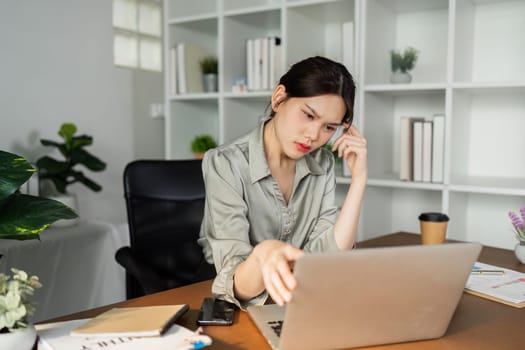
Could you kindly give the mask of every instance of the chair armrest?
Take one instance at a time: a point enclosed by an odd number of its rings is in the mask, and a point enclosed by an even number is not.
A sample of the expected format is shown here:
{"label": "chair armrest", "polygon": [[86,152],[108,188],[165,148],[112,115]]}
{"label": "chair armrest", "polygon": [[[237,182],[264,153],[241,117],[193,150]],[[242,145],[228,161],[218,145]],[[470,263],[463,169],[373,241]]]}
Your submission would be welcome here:
{"label": "chair armrest", "polygon": [[115,254],[115,258],[118,263],[125,268],[126,272],[137,279],[146,294],[150,294],[167,289],[165,279],[161,276],[151,267],[133,254],[131,247],[120,247]]}

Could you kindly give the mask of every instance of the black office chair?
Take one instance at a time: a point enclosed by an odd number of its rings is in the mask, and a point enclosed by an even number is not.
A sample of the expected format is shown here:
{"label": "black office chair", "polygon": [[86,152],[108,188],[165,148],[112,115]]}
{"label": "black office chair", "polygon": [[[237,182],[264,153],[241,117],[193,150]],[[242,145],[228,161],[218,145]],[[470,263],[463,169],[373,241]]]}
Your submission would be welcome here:
{"label": "black office chair", "polygon": [[201,248],[196,241],[198,237],[203,214],[205,193],[200,160],[138,160],[128,164],[124,172],[124,187],[130,236],[130,247],[122,247],[116,253],[115,257],[118,263],[126,269],[126,290],[128,299],[213,278],[216,274],[214,267],[205,261]]}

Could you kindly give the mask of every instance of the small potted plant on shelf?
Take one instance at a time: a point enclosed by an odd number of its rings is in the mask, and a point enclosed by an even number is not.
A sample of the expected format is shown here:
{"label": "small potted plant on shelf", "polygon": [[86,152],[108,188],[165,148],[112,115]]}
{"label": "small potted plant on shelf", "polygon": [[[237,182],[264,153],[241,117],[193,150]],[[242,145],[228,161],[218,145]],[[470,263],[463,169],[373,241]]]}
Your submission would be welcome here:
{"label": "small potted plant on shelf", "polygon": [[521,263],[525,264],[525,206],[520,209],[520,217],[514,212],[510,211],[508,214],[512,224],[518,242],[515,247],[515,254],[517,258]]}
{"label": "small potted plant on shelf", "polygon": [[409,83],[412,81],[412,77],[409,71],[413,69],[418,58],[419,51],[412,47],[407,47],[402,54],[400,51],[394,49],[390,51],[391,63],[391,72],[392,70],[391,81],[393,83]]}
{"label": "small potted plant on shelf", "polygon": [[191,149],[197,159],[202,159],[204,155],[204,154],[208,149],[215,148],[217,145],[216,141],[214,140],[212,136],[206,134],[202,135],[196,135],[191,144]]}
{"label": "small potted plant on shelf", "polygon": [[[64,158],[63,160],[57,160],[49,156],[44,156],[37,160],[38,171],[41,182],[47,180],[53,183],[55,191],[50,191],[53,193],[44,193],[49,197],[61,201],[76,210],[77,206],[76,195],[67,192],[67,187],[74,183],[79,182],[96,192],[101,191],[102,187],[99,184],[85,176],[83,172],[76,168],[81,165],[92,171],[98,172],[105,169],[106,165],[103,161],[89,153],[83,148],[93,143],[93,137],[86,135],[75,136],[77,129],[76,125],[72,123],[65,123],[61,125],[58,135],[62,137],[64,141],[60,143],[51,140],[43,139],[41,141],[42,145],[56,147]],[[75,221],[65,222],[61,221],[59,225],[64,225],[75,224]]]}
{"label": "small potted plant on shelf", "polygon": [[203,86],[205,92],[214,92],[218,91],[218,60],[213,56],[207,56],[200,60],[199,62],[203,76]]}

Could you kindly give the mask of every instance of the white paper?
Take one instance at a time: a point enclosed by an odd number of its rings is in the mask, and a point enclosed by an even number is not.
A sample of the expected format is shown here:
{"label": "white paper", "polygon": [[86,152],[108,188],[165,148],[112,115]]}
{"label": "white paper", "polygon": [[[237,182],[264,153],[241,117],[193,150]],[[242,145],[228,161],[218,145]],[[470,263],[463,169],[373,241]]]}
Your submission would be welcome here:
{"label": "white paper", "polygon": [[205,345],[211,345],[211,338],[205,335],[201,335],[186,328],[175,324],[162,336],[158,337],[87,337],[69,336],[70,331],[74,329],[90,319],[81,319],[77,320],[36,325],[37,332],[39,336],[38,349],[47,350],[97,350],[101,349],[108,350],[141,350],[145,349],[168,350],[181,350],[201,348],[194,346],[194,342],[201,342]]}
{"label": "white paper", "polygon": [[507,269],[492,265],[476,262],[474,268],[475,269],[490,270],[501,270],[505,273],[501,275],[479,274],[474,274],[470,276],[466,284],[466,289],[478,292],[516,304],[525,302],[525,273],[518,272],[513,270]]}

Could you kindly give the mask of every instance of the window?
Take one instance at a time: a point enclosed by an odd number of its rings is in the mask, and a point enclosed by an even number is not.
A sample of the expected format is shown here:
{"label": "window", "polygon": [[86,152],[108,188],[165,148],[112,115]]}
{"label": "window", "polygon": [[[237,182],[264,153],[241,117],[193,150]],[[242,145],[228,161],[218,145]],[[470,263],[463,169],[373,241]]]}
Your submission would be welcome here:
{"label": "window", "polygon": [[160,0],[113,0],[113,11],[114,45],[113,49],[114,57],[114,64],[118,66],[155,71],[162,71],[162,35],[161,4]]}

